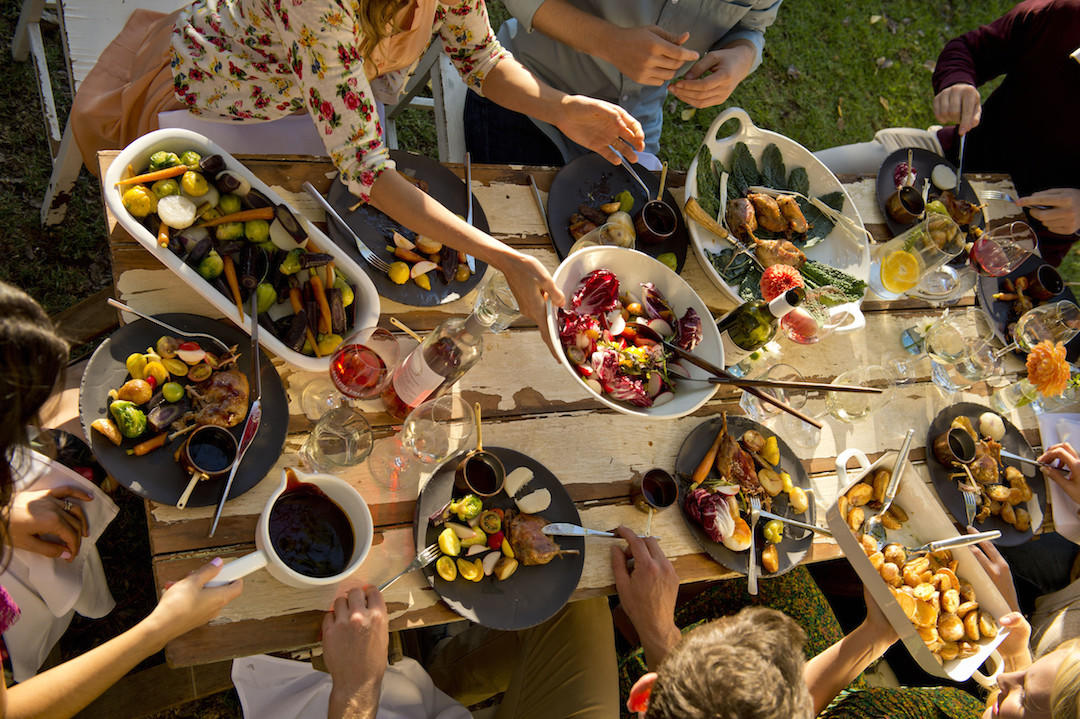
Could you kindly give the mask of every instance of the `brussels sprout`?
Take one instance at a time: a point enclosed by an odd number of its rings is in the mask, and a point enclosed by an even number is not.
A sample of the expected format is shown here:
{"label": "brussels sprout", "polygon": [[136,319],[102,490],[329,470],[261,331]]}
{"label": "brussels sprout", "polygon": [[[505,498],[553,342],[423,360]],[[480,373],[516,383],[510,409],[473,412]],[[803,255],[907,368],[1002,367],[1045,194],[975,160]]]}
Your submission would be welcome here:
{"label": "brussels sprout", "polygon": [[146,430],[146,415],[131,402],[120,400],[112,402],[109,407],[109,411],[116,423],[122,435],[127,438],[134,438],[139,436]]}
{"label": "brussels sprout", "polygon": [[151,187],[152,191],[159,199],[170,195],[175,195],[180,193],[180,187],[176,180],[172,178],[156,181]]}
{"label": "brussels sprout", "polygon": [[456,501],[450,503],[449,511],[457,515],[459,519],[466,521],[476,517],[482,511],[483,507],[482,500],[477,496],[473,494],[469,494]]}
{"label": "brussels sprout", "polygon": [[149,160],[149,170],[154,171],[161,170],[181,164],[180,158],[176,153],[164,151],[159,151],[152,154]]}
{"label": "brussels sprout", "polygon": [[156,211],[158,198],[151,190],[142,185],[136,185],[126,190],[122,197],[122,203],[132,216],[139,218],[143,218],[151,213]]}
{"label": "brussels sprout", "polygon": [[304,253],[303,249],[298,248],[289,252],[285,259],[280,265],[279,270],[283,275],[292,275],[300,271],[301,267],[300,260],[300,256]]}
{"label": "brussels sprout", "polygon": [[226,222],[215,227],[215,238],[220,241],[239,239],[243,237],[244,229],[244,223],[240,222]]}
{"label": "brussels sprout", "polygon": [[221,194],[218,204],[218,209],[224,214],[231,214],[240,211],[242,207],[242,205],[240,197],[234,194]]}
{"label": "brussels sprout", "polygon": [[277,302],[277,295],[276,291],[272,285],[264,282],[257,285],[256,289],[257,301],[257,310],[259,314],[267,311]]}
{"label": "brussels sprout", "polygon": [[333,287],[340,290],[342,293],[342,303],[345,308],[351,305],[354,300],[354,293],[351,287],[340,272],[335,272]]}
{"label": "brussels sprout", "polygon": [[183,174],[180,181],[180,185],[185,194],[197,197],[206,194],[209,188],[209,184],[203,175],[189,170]]}
{"label": "brussels sprout", "polygon": [[180,154],[179,158],[181,163],[189,167],[198,167],[200,164],[202,159],[200,154],[192,150],[188,150]]}
{"label": "brussels sprout", "polygon": [[221,256],[215,251],[211,251],[199,263],[197,270],[204,279],[213,280],[222,274],[224,266]]}
{"label": "brussels sprout", "polygon": [[262,243],[269,240],[269,223],[265,220],[249,220],[244,223],[244,235],[249,242],[258,243]]}

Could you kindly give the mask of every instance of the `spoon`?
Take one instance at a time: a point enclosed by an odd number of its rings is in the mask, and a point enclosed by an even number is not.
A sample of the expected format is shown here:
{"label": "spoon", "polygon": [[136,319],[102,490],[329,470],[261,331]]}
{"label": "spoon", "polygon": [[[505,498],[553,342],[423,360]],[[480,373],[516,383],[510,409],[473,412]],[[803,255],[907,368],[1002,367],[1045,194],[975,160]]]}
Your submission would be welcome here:
{"label": "spoon", "polygon": [[913,428],[908,430],[894,465],[893,470],[886,488],[881,509],[865,521],[864,533],[872,538],[880,549],[885,543],[887,538],[885,529],[880,519],[890,507],[896,495],[904,469],[915,430]]}
{"label": "spoon", "polygon": [[668,163],[665,161],[662,166],[661,174],[658,192],[657,191],[656,201],[662,201],[668,170]]}

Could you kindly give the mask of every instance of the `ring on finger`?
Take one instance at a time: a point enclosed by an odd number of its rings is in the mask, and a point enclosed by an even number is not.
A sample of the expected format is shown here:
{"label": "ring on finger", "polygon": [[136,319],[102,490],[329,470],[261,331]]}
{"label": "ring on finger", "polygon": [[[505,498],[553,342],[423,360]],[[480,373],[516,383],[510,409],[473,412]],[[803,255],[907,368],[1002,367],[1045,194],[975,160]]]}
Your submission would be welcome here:
{"label": "ring on finger", "polygon": [[66,513],[71,513],[73,506],[72,501],[65,499],[63,503],[63,508]]}

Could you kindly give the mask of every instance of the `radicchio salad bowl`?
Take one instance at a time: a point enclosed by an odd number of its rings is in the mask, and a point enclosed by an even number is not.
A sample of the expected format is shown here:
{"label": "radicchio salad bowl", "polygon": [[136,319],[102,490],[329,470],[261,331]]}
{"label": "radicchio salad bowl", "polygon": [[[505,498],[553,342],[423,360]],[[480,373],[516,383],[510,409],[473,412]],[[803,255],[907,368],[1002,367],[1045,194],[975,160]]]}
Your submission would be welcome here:
{"label": "radicchio salad bowl", "polygon": [[723,352],[720,337],[708,308],[685,280],[654,258],[634,250],[610,246],[596,246],[572,253],[557,268],[552,278],[567,299],[564,307],[548,306],[548,325],[552,338],[560,345],[559,360],[566,370],[603,404],[621,413],[657,419],[672,419],[692,413],[711,398],[717,386],[707,383],[708,373],[685,362],[680,362],[656,340],[661,337],[718,366],[723,366]]}

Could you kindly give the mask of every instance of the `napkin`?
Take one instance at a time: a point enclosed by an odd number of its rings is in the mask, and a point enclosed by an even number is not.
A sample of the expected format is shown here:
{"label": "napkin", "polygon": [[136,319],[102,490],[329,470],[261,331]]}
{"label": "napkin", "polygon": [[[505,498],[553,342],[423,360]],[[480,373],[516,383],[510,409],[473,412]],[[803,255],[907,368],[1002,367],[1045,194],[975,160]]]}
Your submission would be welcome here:
{"label": "napkin", "polygon": [[[1080,414],[1067,413],[1038,414],[1037,418],[1044,448],[1063,442],[1069,442],[1074,447],[1080,448]],[[1077,513],[1079,507],[1055,481],[1047,479],[1050,498],[1053,509],[1054,525],[1057,533],[1075,543],[1080,544],[1080,517]]]}
{"label": "napkin", "polygon": [[[315,669],[308,663],[261,655],[234,659],[231,678],[239,695],[245,718],[253,719],[326,719],[332,683],[330,675]],[[429,675],[415,660],[404,658],[387,668],[383,680],[376,719],[472,719],[467,709],[435,687]]]}
{"label": "napkin", "polygon": [[111,611],[115,602],[109,590],[96,542],[119,509],[104,492],[76,472],[37,452],[23,450],[15,457],[12,465],[18,478],[15,485],[16,491],[49,489],[64,486],[77,486],[93,496],[93,500],[83,504],[91,536],[83,538],[78,555],[70,562],[51,558],[22,549],[13,549],[10,561],[0,580],[20,608],[21,617],[3,636],[11,657],[16,681],[24,681],[34,675],[68,625],[75,612],[90,618],[99,618]]}

